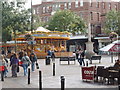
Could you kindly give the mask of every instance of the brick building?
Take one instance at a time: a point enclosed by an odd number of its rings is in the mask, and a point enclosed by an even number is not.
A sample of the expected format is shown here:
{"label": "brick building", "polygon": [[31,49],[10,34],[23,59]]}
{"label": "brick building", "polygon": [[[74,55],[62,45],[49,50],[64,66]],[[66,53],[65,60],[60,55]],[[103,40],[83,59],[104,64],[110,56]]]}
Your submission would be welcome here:
{"label": "brick building", "polygon": [[[53,15],[57,10],[62,9],[60,10],[68,9],[72,11],[73,11],[84,19],[85,22],[86,20],[86,23],[90,23],[91,25],[91,29],[92,35],[97,35],[101,34],[102,31],[101,30],[102,25],[105,19],[105,14],[111,10],[114,10],[112,9],[116,10],[120,9],[120,5],[117,4],[120,4],[120,3],[116,2],[101,2],[103,1],[97,2],[98,1],[94,2],[91,2],[91,0],[88,0],[88,2],[83,2],[83,0],[72,0],[72,2],[53,2],[55,1],[47,2],[43,2],[40,4],[31,6],[33,7],[33,10],[34,14],[39,15],[41,20],[45,22],[46,22],[50,19],[51,15]],[[76,2],[73,2],[74,1]]]}

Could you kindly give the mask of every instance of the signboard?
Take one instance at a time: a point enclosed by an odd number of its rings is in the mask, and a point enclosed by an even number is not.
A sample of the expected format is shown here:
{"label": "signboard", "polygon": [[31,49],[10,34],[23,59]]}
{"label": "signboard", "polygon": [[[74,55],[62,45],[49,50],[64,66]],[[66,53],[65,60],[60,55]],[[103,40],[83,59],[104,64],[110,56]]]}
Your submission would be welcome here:
{"label": "signboard", "polygon": [[89,80],[94,80],[94,77],[95,67],[82,67],[82,79]]}

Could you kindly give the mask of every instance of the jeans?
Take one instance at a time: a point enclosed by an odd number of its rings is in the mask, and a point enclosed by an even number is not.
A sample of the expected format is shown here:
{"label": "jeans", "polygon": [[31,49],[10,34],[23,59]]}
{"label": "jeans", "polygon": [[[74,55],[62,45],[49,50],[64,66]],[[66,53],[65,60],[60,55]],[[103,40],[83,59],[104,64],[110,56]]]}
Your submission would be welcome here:
{"label": "jeans", "polygon": [[32,62],[31,67],[33,72],[34,70],[35,72],[35,62]]}
{"label": "jeans", "polygon": [[81,66],[82,64],[82,62],[85,67],[84,58],[79,58],[78,61]]}
{"label": "jeans", "polygon": [[17,77],[17,69],[18,65],[14,64],[12,66],[12,77]]}
{"label": "jeans", "polygon": [[24,72],[24,76],[28,75],[27,74],[27,72],[28,64],[22,64]]}

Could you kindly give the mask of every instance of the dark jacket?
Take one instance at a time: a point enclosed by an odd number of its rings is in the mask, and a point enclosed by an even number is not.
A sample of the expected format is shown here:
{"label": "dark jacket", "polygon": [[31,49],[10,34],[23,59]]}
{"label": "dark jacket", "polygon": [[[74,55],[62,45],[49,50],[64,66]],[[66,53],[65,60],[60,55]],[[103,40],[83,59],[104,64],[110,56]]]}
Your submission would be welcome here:
{"label": "dark jacket", "polygon": [[33,53],[31,53],[30,56],[30,61],[33,62],[37,62],[37,56]]}

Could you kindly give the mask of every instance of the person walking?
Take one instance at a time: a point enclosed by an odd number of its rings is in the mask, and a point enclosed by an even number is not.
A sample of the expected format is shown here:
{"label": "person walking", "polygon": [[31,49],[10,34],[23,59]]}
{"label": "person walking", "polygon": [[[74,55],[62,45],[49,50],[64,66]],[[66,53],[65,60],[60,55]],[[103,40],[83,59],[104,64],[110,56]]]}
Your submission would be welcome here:
{"label": "person walking", "polygon": [[81,50],[80,59],[80,60],[79,62],[81,66],[83,62],[83,66],[85,66],[84,58],[85,54],[85,51],[83,50]]}
{"label": "person walking", "polygon": [[7,65],[8,67],[8,62],[5,61],[5,56],[3,55],[1,55],[1,66],[4,66],[4,70],[2,72],[4,77],[7,77],[7,71],[8,73]]}
{"label": "person walking", "polygon": [[13,58],[12,56],[10,63],[10,66],[12,66],[11,71],[12,69],[12,77],[17,77],[17,71],[19,60],[16,54],[13,54]]}
{"label": "person walking", "polygon": [[37,62],[37,57],[33,51],[32,52],[30,55],[31,66],[33,73],[35,70],[35,62]]}
{"label": "person walking", "polygon": [[24,72],[24,76],[28,75],[27,74],[27,72],[28,66],[29,66],[31,62],[29,56],[28,58],[27,53],[25,53],[21,60],[22,61],[22,65]]}
{"label": "person walking", "polygon": [[19,55],[19,59],[21,60],[24,55],[24,51],[22,50],[18,53]]}

